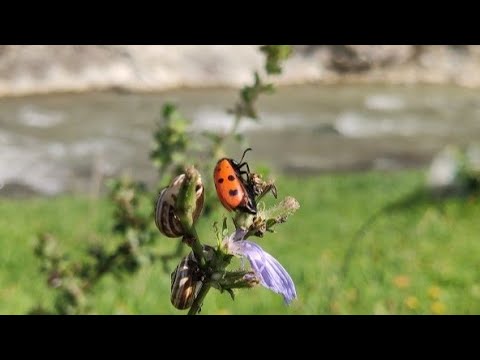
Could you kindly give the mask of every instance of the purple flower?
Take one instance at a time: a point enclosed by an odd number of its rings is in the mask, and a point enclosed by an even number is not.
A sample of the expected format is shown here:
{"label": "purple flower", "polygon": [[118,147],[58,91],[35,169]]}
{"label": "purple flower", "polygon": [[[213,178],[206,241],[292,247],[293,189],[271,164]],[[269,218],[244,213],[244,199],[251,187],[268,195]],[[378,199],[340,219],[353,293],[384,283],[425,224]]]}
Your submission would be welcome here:
{"label": "purple flower", "polygon": [[226,239],[229,252],[235,255],[246,257],[249,261],[254,272],[259,276],[261,285],[273,291],[282,295],[286,304],[290,304],[292,300],[297,297],[294,283],[288,273],[278,261],[269,254],[263,250],[260,246],[253,242],[242,239],[248,231],[241,229],[237,229],[231,236]]}

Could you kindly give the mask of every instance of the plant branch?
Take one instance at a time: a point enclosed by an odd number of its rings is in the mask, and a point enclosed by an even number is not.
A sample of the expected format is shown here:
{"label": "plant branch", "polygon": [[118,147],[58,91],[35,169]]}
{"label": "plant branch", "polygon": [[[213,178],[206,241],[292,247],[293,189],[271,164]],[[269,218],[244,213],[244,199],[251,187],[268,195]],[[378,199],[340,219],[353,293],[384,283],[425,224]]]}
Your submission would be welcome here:
{"label": "plant branch", "polygon": [[203,305],[203,302],[211,287],[212,286],[208,283],[204,283],[199,293],[193,303],[187,315],[194,315],[198,314],[201,310],[201,306]]}

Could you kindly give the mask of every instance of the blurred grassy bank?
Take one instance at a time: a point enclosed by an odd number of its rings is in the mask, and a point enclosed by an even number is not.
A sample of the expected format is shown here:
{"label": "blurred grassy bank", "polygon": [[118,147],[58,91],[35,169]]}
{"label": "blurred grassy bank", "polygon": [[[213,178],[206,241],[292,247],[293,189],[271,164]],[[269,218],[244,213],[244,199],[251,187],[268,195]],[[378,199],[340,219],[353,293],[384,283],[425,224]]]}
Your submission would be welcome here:
{"label": "blurred grassy bank", "polygon": [[[211,293],[205,301],[202,314],[376,314],[383,313],[406,314],[480,314],[480,269],[477,264],[480,251],[480,206],[478,198],[450,199],[439,202],[418,201],[408,202],[380,215],[354,247],[346,276],[339,276],[345,254],[357,229],[375,212],[386,204],[409,194],[423,182],[423,174],[415,170],[395,173],[336,174],[317,177],[281,177],[277,182],[280,198],[290,194],[299,200],[301,208],[287,223],[279,226],[277,234],[268,234],[257,242],[281,262],[295,281],[299,298],[291,307],[285,307],[281,297],[262,288],[240,291],[234,303],[227,294]],[[20,314],[28,312],[35,305],[51,306],[54,290],[45,287],[45,278],[38,270],[39,263],[32,253],[36,233],[47,231],[54,234],[72,257],[80,256],[85,245],[96,241],[113,242],[117,240],[110,232],[112,207],[106,199],[94,200],[80,197],[64,196],[59,198],[22,200],[0,199],[0,314]],[[170,306],[170,274],[163,271],[160,263],[155,263],[122,282],[107,276],[97,286],[91,300],[98,314],[183,314]],[[201,218],[199,230],[203,240],[210,236],[210,244],[215,243],[211,226],[214,220],[221,220],[223,211]],[[176,240],[158,237],[158,251],[174,250]]]}

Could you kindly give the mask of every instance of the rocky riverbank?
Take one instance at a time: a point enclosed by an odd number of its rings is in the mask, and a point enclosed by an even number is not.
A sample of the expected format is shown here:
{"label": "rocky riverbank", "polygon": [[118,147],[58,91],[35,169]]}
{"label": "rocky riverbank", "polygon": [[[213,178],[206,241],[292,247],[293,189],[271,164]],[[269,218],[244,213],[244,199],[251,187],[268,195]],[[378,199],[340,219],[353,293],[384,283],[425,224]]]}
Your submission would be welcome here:
{"label": "rocky riverbank", "polygon": [[[50,45],[41,46],[15,45],[0,45],[0,96],[11,96],[57,92],[81,92],[94,90],[117,89],[125,91],[157,91],[181,87],[237,87],[251,81],[252,70],[262,68],[263,57],[257,46],[223,45],[188,46],[158,45],[94,45],[90,46],[70,45],[66,46]],[[284,73],[274,80],[279,84],[331,83],[348,82],[402,84],[453,84],[468,87],[480,87],[480,46],[472,45],[442,46],[408,45],[295,45],[295,55],[286,64]]]}

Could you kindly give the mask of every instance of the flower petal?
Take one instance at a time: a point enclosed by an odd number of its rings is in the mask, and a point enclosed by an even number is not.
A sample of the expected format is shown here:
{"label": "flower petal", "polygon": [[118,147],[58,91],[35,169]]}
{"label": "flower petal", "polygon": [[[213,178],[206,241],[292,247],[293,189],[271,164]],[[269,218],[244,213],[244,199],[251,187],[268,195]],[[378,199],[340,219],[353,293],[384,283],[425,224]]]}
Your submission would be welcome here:
{"label": "flower petal", "polygon": [[245,240],[229,242],[229,250],[234,254],[247,257],[253,269],[258,275],[263,286],[275,292],[283,295],[286,304],[290,304],[293,299],[296,298],[296,291],[293,281],[287,272],[279,262],[255,243]]}
{"label": "flower petal", "polygon": [[244,240],[244,236],[246,235],[248,231],[244,229],[240,228],[233,233],[229,239],[229,241],[233,242],[240,241]]}

